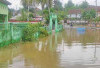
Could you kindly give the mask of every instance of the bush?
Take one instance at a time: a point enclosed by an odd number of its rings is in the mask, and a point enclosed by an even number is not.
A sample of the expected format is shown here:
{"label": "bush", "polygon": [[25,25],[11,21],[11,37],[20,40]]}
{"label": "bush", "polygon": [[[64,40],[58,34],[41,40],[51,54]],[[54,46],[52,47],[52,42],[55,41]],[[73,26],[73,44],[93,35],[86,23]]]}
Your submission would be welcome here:
{"label": "bush", "polygon": [[[36,33],[39,33],[40,36],[38,37],[43,37],[48,36],[48,34],[47,30],[44,29],[46,28],[39,28],[42,26],[39,22],[38,24],[27,24],[29,25],[25,27],[23,31],[23,35],[22,40],[25,41],[32,41],[36,39],[35,36]],[[36,36],[37,36],[37,35],[36,34]]]}
{"label": "bush", "polygon": [[100,17],[97,17],[93,19],[93,21],[98,22],[100,21]]}
{"label": "bush", "polygon": [[37,32],[39,27],[38,24],[28,24],[28,26],[24,28],[23,32],[23,36],[22,40],[25,41],[32,41],[36,38],[34,38],[34,34]]}
{"label": "bush", "polygon": [[44,28],[40,28],[40,37],[44,37],[48,36],[48,31]]}

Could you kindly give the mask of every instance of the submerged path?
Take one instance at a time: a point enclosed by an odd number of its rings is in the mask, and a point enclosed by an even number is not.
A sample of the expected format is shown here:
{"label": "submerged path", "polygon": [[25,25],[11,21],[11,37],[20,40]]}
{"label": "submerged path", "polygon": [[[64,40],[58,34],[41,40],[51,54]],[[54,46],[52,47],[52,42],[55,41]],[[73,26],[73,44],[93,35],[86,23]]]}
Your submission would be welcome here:
{"label": "submerged path", "polygon": [[34,42],[30,42],[22,43],[24,42],[13,44],[12,45],[1,48],[0,49],[0,68],[100,68],[100,31],[99,29],[95,31],[94,29],[86,29],[86,31],[77,31],[77,29],[75,28],[67,28],[69,29],[65,29],[65,31],[56,33],[51,35],[50,36],[39,40]]}

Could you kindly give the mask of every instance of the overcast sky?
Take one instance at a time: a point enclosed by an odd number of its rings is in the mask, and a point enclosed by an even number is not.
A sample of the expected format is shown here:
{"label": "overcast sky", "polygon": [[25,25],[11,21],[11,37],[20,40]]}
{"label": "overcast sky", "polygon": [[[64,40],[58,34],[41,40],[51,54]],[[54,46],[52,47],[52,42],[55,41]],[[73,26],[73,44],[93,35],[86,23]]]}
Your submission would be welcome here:
{"label": "overcast sky", "polygon": [[[22,0],[7,0],[13,4],[8,7],[16,9],[22,8],[21,3],[20,1]],[[72,3],[78,4],[83,3],[81,2],[85,0],[71,0],[74,2]],[[95,0],[87,0],[87,2],[91,5],[95,5]],[[63,5],[69,1],[67,0],[60,0],[63,4]],[[100,7],[100,0],[98,0],[98,4]]]}

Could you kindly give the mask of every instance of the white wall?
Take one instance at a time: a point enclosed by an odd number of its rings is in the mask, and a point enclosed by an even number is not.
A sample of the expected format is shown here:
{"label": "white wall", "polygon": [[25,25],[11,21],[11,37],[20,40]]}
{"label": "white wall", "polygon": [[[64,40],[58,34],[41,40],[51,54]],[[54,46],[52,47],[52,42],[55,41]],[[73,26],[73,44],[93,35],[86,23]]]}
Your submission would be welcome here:
{"label": "white wall", "polygon": [[68,17],[71,18],[81,18],[81,14],[77,14],[77,17],[76,14],[72,14],[70,15],[69,13]]}

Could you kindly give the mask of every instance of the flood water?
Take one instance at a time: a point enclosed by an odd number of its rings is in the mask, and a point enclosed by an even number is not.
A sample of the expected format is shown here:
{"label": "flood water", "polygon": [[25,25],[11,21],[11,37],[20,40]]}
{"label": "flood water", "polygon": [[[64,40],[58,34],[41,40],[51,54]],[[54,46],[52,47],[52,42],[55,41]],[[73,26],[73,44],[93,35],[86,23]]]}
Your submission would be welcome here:
{"label": "flood water", "polygon": [[40,39],[34,42],[30,42],[22,43],[24,42],[13,44],[9,45],[11,46],[5,46],[7,47],[0,48],[0,68],[100,68],[100,30],[98,29],[86,29],[86,31],[77,31],[75,27],[74,29],[71,28],[55,34],[54,33],[46,38]]}

